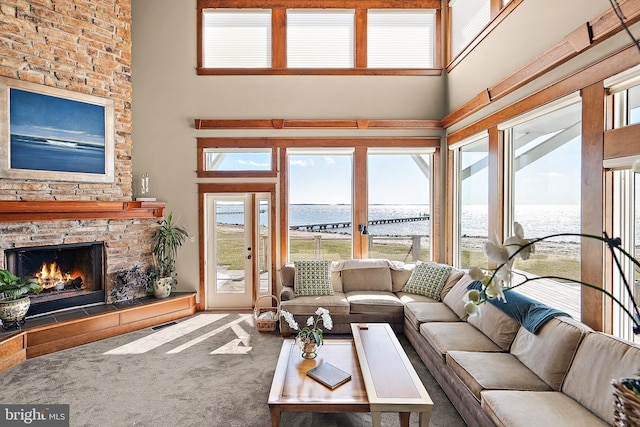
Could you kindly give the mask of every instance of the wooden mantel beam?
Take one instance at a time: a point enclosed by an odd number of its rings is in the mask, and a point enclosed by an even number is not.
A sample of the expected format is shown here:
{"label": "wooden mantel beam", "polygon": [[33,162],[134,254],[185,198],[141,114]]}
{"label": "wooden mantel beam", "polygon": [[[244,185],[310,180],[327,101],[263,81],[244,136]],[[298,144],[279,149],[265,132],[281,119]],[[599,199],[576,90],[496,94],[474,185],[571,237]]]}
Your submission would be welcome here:
{"label": "wooden mantel beam", "polygon": [[296,119],[239,119],[235,120],[231,119],[194,119],[195,128],[199,130],[224,129],[357,129],[361,130],[366,129],[431,129],[442,130],[442,122],[438,120],[384,120],[362,119],[329,120],[323,119],[304,120]]}
{"label": "wooden mantel beam", "polygon": [[164,215],[165,202],[157,201],[122,201],[118,202],[92,201],[0,201],[0,222],[21,222],[55,220],[100,219],[158,218]]}

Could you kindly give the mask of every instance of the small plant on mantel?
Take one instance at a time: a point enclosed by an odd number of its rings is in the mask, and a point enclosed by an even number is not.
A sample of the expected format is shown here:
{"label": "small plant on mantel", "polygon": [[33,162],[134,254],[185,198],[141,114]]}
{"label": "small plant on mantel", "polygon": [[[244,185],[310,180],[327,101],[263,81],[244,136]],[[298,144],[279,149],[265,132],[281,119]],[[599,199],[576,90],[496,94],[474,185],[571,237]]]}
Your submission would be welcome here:
{"label": "small plant on mantel", "polygon": [[30,305],[30,299],[27,293],[39,293],[42,289],[41,285],[34,279],[22,280],[17,276],[7,270],[0,270],[0,320],[2,320],[2,327],[5,331],[11,322],[18,328],[18,322],[25,324],[25,317]]}
{"label": "small plant on mantel", "polygon": [[175,264],[178,251],[189,237],[188,231],[182,226],[175,223],[173,219],[173,213],[169,213],[167,217],[158,222],[158,226],[154,231],[152,238],[153,244],[153,253],[158,276],[153,282],[154,295],[159,298],[168,297],[174,284],[176,283],[175,274]]}

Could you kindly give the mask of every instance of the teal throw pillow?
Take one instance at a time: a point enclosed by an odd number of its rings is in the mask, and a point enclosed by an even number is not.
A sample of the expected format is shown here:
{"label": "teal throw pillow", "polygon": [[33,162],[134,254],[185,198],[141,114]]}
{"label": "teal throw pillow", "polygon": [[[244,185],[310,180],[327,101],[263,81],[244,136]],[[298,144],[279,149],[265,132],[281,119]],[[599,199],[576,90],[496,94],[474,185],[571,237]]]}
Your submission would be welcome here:
{"label": "teal throw pillow", "polygon": [[402,290],[404,292],[423,295],[438,301],[442,300],[441,299],[440,293],[451,271],[451,266],[434,263],[417,263],[409,279]]}
{"label": "teal throw pillow", "polygon": [[311,296],[334,295],[334,291],[331,280],[331,261],[310,260],[308,261],[295,261],[294,293],[298,296]]}

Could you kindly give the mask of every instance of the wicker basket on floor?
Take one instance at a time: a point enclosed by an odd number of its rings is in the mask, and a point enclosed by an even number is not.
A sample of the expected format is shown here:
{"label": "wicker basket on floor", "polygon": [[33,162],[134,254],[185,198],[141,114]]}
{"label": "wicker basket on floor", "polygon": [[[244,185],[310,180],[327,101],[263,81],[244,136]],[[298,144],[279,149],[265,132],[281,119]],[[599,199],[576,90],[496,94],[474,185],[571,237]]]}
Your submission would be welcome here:
{"label": "wicker basket on floor", "polygon": [[613,380],[612,383],[614,390],[614,425],[619,427],[628,426],[640,426],[640,399],[630,390],[618,380]]}
{"label": "wicker basket on floor", "polygon": [[[280,303],[277,297],[270,295],[265,295],[256,299],[254,311],[254,322],[256,327],[258,331],[275,331],[279,320],[280,314]],[[275,307],[271,306],[265,307],[259,307],[258,303],[261,299],[265,299],[267,298],[272,299],[271,304],[275,301],[276,305]],[[264,313],[269,313],[269,312],[273,313],[273,318],[259,318]]]}

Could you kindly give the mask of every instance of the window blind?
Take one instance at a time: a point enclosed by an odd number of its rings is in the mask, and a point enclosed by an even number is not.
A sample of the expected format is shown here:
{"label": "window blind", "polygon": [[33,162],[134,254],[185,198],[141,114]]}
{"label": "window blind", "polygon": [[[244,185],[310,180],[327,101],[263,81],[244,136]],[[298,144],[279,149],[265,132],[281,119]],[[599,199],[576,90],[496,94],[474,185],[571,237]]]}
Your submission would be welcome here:
{"label": "window blind", "polygon": [[287,14],[287,67],[292,68],[351,68],[355,66],[355,10],[314,10],[288,9]]}
{"label": "window blind", "polygon": [[204,9],[203,14],[203,66],[207,68],[271,68],[271,10],[255,9]]}
{"label": "window blind", "polygon": [[368,68],[433,68],[435,53],[435,10],[368,10],[367,42]]}
{"label": "window blind", "polygon": [[449,3],[451,10],[451,42],[452,56],[458,55],[483,29],[491,21],[491,9],[490,0],[454,0]]}

